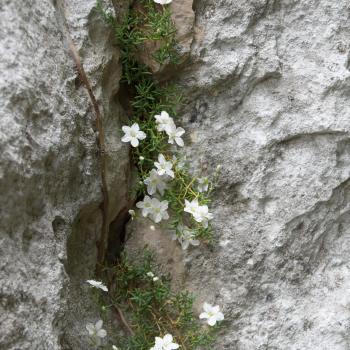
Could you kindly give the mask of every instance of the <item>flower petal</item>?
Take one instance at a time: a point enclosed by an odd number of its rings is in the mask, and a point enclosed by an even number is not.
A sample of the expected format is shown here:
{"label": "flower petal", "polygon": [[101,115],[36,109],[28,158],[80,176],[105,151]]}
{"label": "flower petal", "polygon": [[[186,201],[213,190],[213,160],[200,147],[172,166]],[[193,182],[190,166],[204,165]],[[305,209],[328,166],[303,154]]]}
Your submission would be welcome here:
{"label": "flower petal", "polygon": [[132,138],[131,141],[131,145],[134,147],[138,147],[139,143],[139,140],[136,138]]}
{"label": "flower petal", "polygon": [[128,126],[122,126],[122,129],[124,133],[129,133],[131,128]]}
{"label": "flower petal", "polygon": [[209,318],[207,322],[209,324],[207,325],[213,326],[215,325],[217,321],[215,316],[213,316]]}
{"label": "flower petal", "polygon": [[220,307],[217,305],[212,307],[212,312],[216,314],[219,312],[220,312]]}
{"label": "flower petal", "polygon": [[155,339],[155,343],[156,347],[164,345],[163,344],[163,339],[159,337],[156,337]]}
{"label": "flower petal", "polygon": [[208,319],[209,317],[208,313],[206,312],[204,312],[200,314],[199,317],[201,319]]}
{"label": "flower petal", "polygon": [[126,135],[122,137],[121,141],[124,142],[130,142],[131,138],[129,135]]}
{"label": "flower petal", "polygon": [[177,136],[175,140],[178,145],[178,146],[183,147],[184,145],[184,140],[183,142],[182,138],[178,137]]}
{"label": "flower petal", "polygon": [[203,307],[204,311],[208,313],[209,312],[211,312],[212,308],[212,307],[213,306],[208,303],[206,301],[203,305]]}
{"label": "flower petal", "polygon": [[173,340],[173,336],[171,334],[167,334],[163,337],[163,341],[167,343],[171,343]]}
{"label": "flower petal", "polygon": [[146,133],[142,132],[144,131],[139,131],[137,134],[137,138],[141,140],[145,139],[146,137]]}
{"label": "flower petal", "polygon": [[178,127],[176,131],[176,135],[179,137],[183,135],[185,132],[185,131],[182,127]]}
{"label": "flower petal", "polygon": [[224,314],[221,312],[220,312],[216,315],[217,321],[223,321],[224,319]]}
{"label": "flower petal", "polygon": [[97,330],[101,329],[103,324],[103,322],[104,321],[100,320],[96,322],[95,327]]}
{"label": "flower petal", "polygon": [[107,334],[106,330],[102,329],[101,329],[97,332],[97,336],[101,338],[103,338],[107,336]]}
{"label": "flower petal", "polygon": [[86,328],[88,332],[90,335],[94,334],[95,328],[93,324],[89,323],[87,325],[86,323]]}
{"label": "flower petal", "polygon": [[129,128],[136,132],[138,132],[140,129],[138,123],[133,123],[135,124],[132,124],[131,128]]}

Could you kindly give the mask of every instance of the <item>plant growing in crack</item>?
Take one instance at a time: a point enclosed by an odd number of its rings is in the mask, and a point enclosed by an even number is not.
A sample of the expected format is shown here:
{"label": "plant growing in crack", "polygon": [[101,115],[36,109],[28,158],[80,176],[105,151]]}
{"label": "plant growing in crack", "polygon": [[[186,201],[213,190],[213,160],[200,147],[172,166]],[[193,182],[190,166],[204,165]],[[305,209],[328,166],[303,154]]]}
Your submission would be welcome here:
{"label": "plant growing in crack", "polygon": [[[107,333],[103,328],[103,321],[99,320],[95,323],[90,323],[85,326],[93,348],[110,349],[117,346],[121,350],[155,350],[174,349],[193,350],[199,348],[207,348],[215,341],[215,335],[220,328],[220,323],[225,318],[218,306],[213,306],[207,303],[203,304],[203,311],[199,316],[195,316],[193,309],[194,297],[186,291],[175,292],[171,290],[170,277],[159,274],[155,275],[155,271],[160,271],[161,267],[155,264],[154,254],[146,248],[137,262],[131,262],[124,253],[118,265],[113,268],[113,279],[111,283],[114,287],[110,289],[97,281],[86,281],[99,293],[108,293],[109,305],[103,307],[104,311],[108,308],[117,308],[124,315],[123,320],[126,324],[130,336],[115,336],[114,339],[117,344],[108,345],[106,339]],[[207,325],[199,320],[206,320]]]}
{"label": "plant growing in crack", "polygon": [[[122,74],[122,81],[130,98],[128,111],[130,123],[122,127],[122,142],[130,143],[133,159],[138,171],[139,180],[135,192],[139,201],[135,204],[143,217],[148,217],[156,224],[166,222],[168,229],[184,250],[191,246],[196,247],[202,242],[212,243],[213,237],[211,222],[213,215],[209,209],[210,199],[218,174],[218,168],[211,181],[207,177],[197,178],[191,174],[186,160],[179,151],[185,146],[184,140],[185,130],[175,123],[176,111],[183,100],[176,86],[165,83],[161,84],[154,79],[150,68],[138,61],[138,52],[150,42],[156,43],[153,58],[160,66],[166,63],[174,64],[178,62],[176,35],[176,29],[171,17],[169,4],[172,0],[141,0],[131,7],[122,21],[117,21],[111,13],[104,11],[99,0],[97,6],[103,18],[113,27],[117,41],[121,50]],[[117,265],[112,268],[112,278],[108,284],[113,286],[108,292],[111,307],[116,308],[131,336],[118,338],[118,346],[122,350],[172,350],[177,348],[191,350],[206,347],[212,344],[219,323],[224,317],[219,308],[206,303],[201,318],[207,320],[208,326],[204,327],[194,315],[192,308],[194,298],[187,292],[174,293],[171,289],[169,278],[165,276],[156,276],[153,271],[157,270],[151,253],[146,252],[139,264],[131,263],[124,254]],[[99,282],[89,280],[90,285],[103,291],[110,289]],[[135,210],[130,210],[131,219],[137,217]],[[93,330],[90,324],[89,335]],[[100,334],[98,329],[93,335]]]}
{"label": "plant growing in crack", "polygon": [[[182,127],[178,127],[173,119],[182,99],[176,87],[168,84],[159,84],[152,76],[150,69],[137,61],[138,53],[143,44],[150,41],[159,42],[162,50],[166,50],[166,59],[161,59],[155,54],[154,59],[160,64],[178,62],[176,48],[176,29],[171,17],[171,13],[168,0],[141,0],[137,5],[130,9],[119,25],[112,15],[104,11],[100,3],[97,4],[103,17],[113,26],[121,50],[123,71],[122,81],[126,84],[131,96],[130,107],[130,126],[124,125],[122,142],[131,142],[133,158],[138,170],[139,180],[136,190],[137,198],[145,198],[136,205],[142,209],[142,215],[158,223],[170,217],[169,226],[171,232],[176,234],[180,243],[184,234],[188,236],[189,230],[194,240],[210,243],[214,240],[210,221],[214,216],[209,212],[210,196],[215,184],[217,172],[211,182],[208,178],[196,178],[190,174],[188,167],[179,150],[184,144],[183,138],[185,131]],[[182,230],[186,226],[186,233]]]}

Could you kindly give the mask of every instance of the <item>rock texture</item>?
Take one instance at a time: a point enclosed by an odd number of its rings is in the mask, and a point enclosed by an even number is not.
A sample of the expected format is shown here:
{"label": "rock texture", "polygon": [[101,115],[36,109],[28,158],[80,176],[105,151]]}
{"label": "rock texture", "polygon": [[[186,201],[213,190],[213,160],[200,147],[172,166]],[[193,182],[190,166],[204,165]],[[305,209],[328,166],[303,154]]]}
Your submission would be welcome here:
{"label": "rock texture", "polygon": [[[165,244],[157,229],[153,234],[164,260],[172,259],[179,265],[177,281],[183,280],[185,285],[199,295],[198,306],[205,300],[223,305],[227,322],[215,348],[235,350],[346,350],[350,348],[350,227],[350,106],[349,99],[350,79],[349,66],[350,6],[348,1],[310,0],[277,1],[265,0],[197,0],[194,4],[196,16],[195,39],[191,46],[191,61],[178,81],[183,87],[187,102],[181,113],[181,121],[187,132],[187,153],[194,161],[193,169],[200,169],[204,175],[222,164],[222,172],[212,207],[215,217],[213,221],[218,242],[212,251],[204,247],[194,249],[182,256],[174,252],[169,236]],[[139,240],[132,238],[131,247]],[[149,229],[145,237],[153,237]]]}
{"label": "rock texture", "polygon": [[350,106],[348,97],[350,78],[348,59],[350,27],[348,2],[323,0],[272,1],[268,0],[230,1],[204,1],[196,1],[196,21],[200,35],[192,47],[193,64],[189,66],[181,81],[191,93],[190,104],[183,112],[183,123],[191,133],[192,144],[189,153],[196,156],[197,164],[210,169],[221,163],[222,175],[212,208],[215,215],[214,223],[219,241],[213,252],[203,250],[192,252],[188,281],[206,299],[220,303],[224,306],[229,326],[219,344],[219,349],[347,350],[350,346],[349,328],[350,324],[350,259],[349,254],[350,222]]}
{"label": "rock texture", "polygon": [[[128,248],[131,252],[150,241],[161,254],[161,260],[170,267],[177,285],[184,285],[198,295],[197,310],[204,300],[222,305],[227,321],[215,349],[244,350],[344,350],[350,349],[350,136],[349,69],[350,6],[346,0],[195,0],[193,6],[195,11],[194,28],[191,2],[178,0],[173,9],[185,8],[184,15],[175,14],[176,20],[187,24],[181,27],[185,53],[190,51],[190,58],[181,74],[176,74],[187,100],[179,120],[187,131],[187,154],[193,161],[193,168],[206,175],[221,164],[222,173],[212,206],[217,243],[212,250],[204,246],[184,252],[161,230],[150,231],[148,222],[132,222]],[[121,108],[117,101],[120,73],[117,49],[113,46],[111,34],[94,12],[95,0],[72,0],[65,3],[63,14],[57,7],[59,1],[34,0],[29,3],[17,0],[2,0],[0,4],[0,71],[0,209],[0,349],[87,349],[85,323],[95,321],[98,316],[83,281],[93,275],[101,229],[101,181],[93,110],[70,57],[62,27],[65,17],[102,110],[106,132],[108,185],[111,199],[108,217],[112,223],[128,202],[128,147],[120,145]]]}
{"label": "rock texture", "polygon": [[112,34],[100,20],[95,10],[95,0],[76,0],[67,2],[62,13],[58,8],[60,1],[38,0],[27,2],[16,0],[5,0],[0,3],[1,22],[0,27],[0,76],[0,204],[1,212],[0,235],[0,349],[88,349],[85,322],[96,321],[97,315],[88,297],[88,288],[83,281],[93,276],[96,262],[97,246],[101,230],[101,214],[100,205],[102,201],[100,169],[96,137],[95,115],[85,89],[78,77],[75,65],[70,55],[62,26],[65,17],[97,99],[100,103],[106,134],[107,167],[110,198],[109,222],[113,220],[126,203],[128,194],[128,148],[120,144],[121,109],[117,103],[116,95],[119,87],[120,69],[118,62],[118,52],[112,44]]}

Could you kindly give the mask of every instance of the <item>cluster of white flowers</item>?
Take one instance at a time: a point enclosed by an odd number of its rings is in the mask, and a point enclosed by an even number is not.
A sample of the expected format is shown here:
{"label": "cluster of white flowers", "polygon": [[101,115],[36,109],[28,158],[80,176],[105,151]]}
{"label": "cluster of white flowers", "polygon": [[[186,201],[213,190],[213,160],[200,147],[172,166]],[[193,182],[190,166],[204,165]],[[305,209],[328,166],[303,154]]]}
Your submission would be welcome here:
{"label": "cluster of white flowers", "polygon": [[[148,177],[144,179],[144,182],[147,187],[147,191],[149,195],[154,195],[158,192],[160,195],[164,195],[164,192],[167,187],[167,184],[170,178],[174,178],[173,164],[171,161],[167,161],[163,154],[158,154],[158,161],[154,162],[155,168],[151,170]],[[152,198],[146,195],[143,200],[137,203],[136,206],[142,210],[142,215],[145,217],[151,216],[150,217],[156,224],[163,220],[167,220],[169,216],[167,211],[169,202],[165,200],[161,201],[155,197]]]}
{"label": "cluster of white flowers", "polygon": [[156,223],[158,223],[163,220],[167,220],[169,217],[167,210],[168,208],[168,201],[164,200],[165,201],[161,201],[156,198],[152,198],[146,195],[143,200],[139,202],[135,205],[139,208],[142,209],[142,213],[143,217],[148,217],[149,215],[151,219]]}
{"label": "cluster of white flowers", "polygon": [[159,175],[159,174],[156,169],[152,169],[148,176],[144,181],[147,187],[147,191],[150,195],[154,195],[157,191],[162,195],[164,194],[164,191],[167,187],[167,179],[165,176]]}
{"label": "cluster of white flowers", "polygon": [[[174,120],[169,115],[166,111],[162,111],[160,115],[154,115],[157,123],[157,131],[161,132],[165,131],[168,136],[168,143],[172,144],[176,143],[178,146],[183,147],[185,142],[181,139],[185,131],[182,127],[176,127]],[[123,126],[122,129],[125,135],[122,138],[122,142],[130,142],[132,147],[139,147],[139,141],[146,139],[146,134],[140,128],[139,124],[134,122],[131,127],[127,126]]]}
{"label": "cluster of white flowers", "polygon": [[159,176],[167,175],[171,177],[172,178],[174,178],[173,164],[171,161],[167,161],[164,155],[163,154],[159,154],[158,157],[158,162],[154,162],[155,167],[157,168],[157,172]]}
{"label": "cluster of white flowers", "polygon": [[208,221],[212,219],[213,218],[213,214],[209,212],[208,206],[206,205],[199,205],[198,201],[199,200],[195,199],[191,201],[185,200],[185,206],[184,211],[190,213],[197,222],[202,223],[203,227],[208,227]]}
{"label": "cluster of white flowers", "polygon": [[[203,306],[203,312],[199,316],[200,319],[206,319],[208,326],[214,326],[216,323],[224,320],[224,316],[218,305],[214,306],[205,302]],[[95,324],[89,323],[86,325],[86,329],[91,340],[96,346],[100,346],[103,340],[107,335],[106,330],[102,328],[103,324],[103,320],[98,320]],[[155,345],[149,350],[174,350],[179,348],[179,345],[173,341],[173,336],[170,334],[166,334],[163,338],[159,337],[155,337]],[[195,240],[192,232],[187,226],[181,226],[177,229],[181,231],[182,235],[179,239],[183,249],[187,249],[190,244],[195,246],[199,244],[199,241]],[[93,280],[87,280],[86,282],[92,286],[107,292],[108,289],[102,282]],[[147,277],[151,278],[153,282],[159,281],[159,277],[155,275],[152,271],[146,273]],[[112,345],[113,350],[120,350],[114,345]]]}
{"label": "cluster of white flowers", "polygon": [[157,124],[157,130],[161,132],[164,131],[168,136],[168,144],[172,144],[176,143],[178,146],[183,147],[184,145],[184,141],[182,140],[182,136],[185,132],[185,130],[184,129],[180,127],[176,127],[175,123],[172,117],[170,117],[168,113],[166,111],[162,111],[160,115],[155,115],[155,117]]}
{"label": "cluster of white flowers", "polygon": [[[143,181],[147,188],[148,195],[145,196],[143,200],[138,202],[136,205],[141,210],[144,217],[149,217],[156,223],[169,219],[168,208],[169,202],[165,200],[162,201],[155,197],[149,197],[158,195],[163,196],[165,191],[168,187],[168,183],[175,175],[173,167],[175,162],[179,168],[180,164],[174,155],[172,160],[168,160],[161,152],[154,163],[154,167]],[[176,127],[174,120],[166,111],[162,111],[159,115],[154,116],[157,126],[158,132],[165,132],[168,136],[168,143],[173,144],[175,143],[182,147],[184,143],[181,137],[186,131],[180,127]],[[204,228],[208,227],[208,221],[214,217],[210,212],[207,205],[200,205],[197,199],[191,201],[185,200],[184,211],[192,215],[195,221],[202,224]],[[130,142],[133,147],[139,146],[139,140],[146,139],[146,134],[140,130],[138,123],[134,123],[131,127],[125,126],[122,128],[125,134],[121,141],[126,142]],[[193,232],[187,228],[180,231],[183,234],[177,238],[183,249],[187,249],[190,244],[194,246],[200,243],[196,240]],[[197,188],[199,192],[207,192],[209,188],[209,181],[207,177],[197,179]],[[131,211],[132,219],[136,214]],[[139,158],[142,162],[145,158],[141,156]]]}
{"label": "cluster of white flowers", "polygon": [[[198,318],[202,319],[206,319],[208,326],[215,326],[217,322],[224,321],[224,316],[220,309],[219,305],[214,306],[210,304],[205,302],[203,306],[204,313],[203,311]],[[167,334],[163,337],[155,337],[155,345],[149,350],[174,350],[180,347],[174,340],[172,334]]]}

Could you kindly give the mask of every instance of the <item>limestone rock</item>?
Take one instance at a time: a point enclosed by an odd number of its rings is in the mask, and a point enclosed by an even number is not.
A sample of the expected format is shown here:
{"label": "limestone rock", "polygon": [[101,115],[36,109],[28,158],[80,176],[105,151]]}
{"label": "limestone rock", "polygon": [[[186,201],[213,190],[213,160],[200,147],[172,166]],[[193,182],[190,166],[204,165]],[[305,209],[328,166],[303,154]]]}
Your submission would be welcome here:
{"label": "limestone rock", "polygon": [[349,48],[350,24],[348,18],[350,7],[348,1],[315,1],[225,0],[221,1],[201,0],[195,2],[195,40],[191,47],[191,62],[178,79],[187,100],[178,121],[187,131],[187,146],[184,150],[192,160],[193,170],[205,174],[213,172],[217,165],[222,165],[222,173],[211,208],[215,215],[213,222],[218,241],[213,251],[202,246],[189,250],[184,257],[177,256],[175,262],[184,277],[184,284],[198,295],[199,304],[205,300],[223,306],[227,322],[214,348],[236,350],[349,350],[350,304],[349,286],[350,282],[350,159]]}
{"label": "limestone rock", "polygon": [[187,255],[183,252],[179,244],[175,244],[172,238],[171,232],[166,229],[166,225],[162,226],[154,224],[150,219],[139,217],[128,224],[125,250],[127,251],[128,258],[135,262],[141,256],[140,252],[147,249],[157,253],[156,259],[159,264],[160,271],[156,271],[166,275],[170,274],[172,281],[173,289],[181,289],[186,276],[185,277],[186,272],[185,265],[181,263]]}
{"label": "limestone rock", "polygon": [[184,127],[193,135],[189,153],[204,173],[222,164],[222,175],[212,208],[215,214],[214,224],[219,242],[213,253],[202,248],[193,260],[187,281],[204,299],[222,304],[229,324],[216,349],[245,350],[257,349],[295,350],[324,349],[345,350],[349,348],[350,295],[348,291],[350,280],[349,235],[350,199],[350,106],[347,95],[350,79],[348,60],[350,25],[348,19],[349,5],[348,1],[271,1],[267,0],[231,1],[204,1],[196,1],[196,18],[198,38],[192,47],[193,64],[188,66],[180,81],[184,88],[189,102],[182,112]]}
{"label": "limestone rock", "polygon": [[[196,312],[203,301],[221,304],[227,321],[215,347],[219,350],[349,350],[350,304],[350,228],[350,164],[349,43],[350,29],[348,0],[308,0],[196,0],[193,5],[195,12],[194,20],[191,1],[178,1],[172,3],[185,54],[189,49],[190,57],[183,71],[177,70],[176,77],[187,99],[177,122],[187,129],[187,146],[185,151],[192,160],[193,171],[208,175],[220,163],[222,172],[211,208],[215,215],[213,222],[218,242],[213,250],[203,245],[184,252],[159,228],[151,232],[147,221],[133,221],[127,249],[134,250],[150,241],[172,273],[175,283],[187,288],[198,295]],[[101,230],[101,184],[94,114],[84,88],[80,83],[62,31],[62,17],[56,8],[58,1],[34,0],[29,3],[17,0],[3,0],[0,5],[0,71],[0,209],[0,349],[88,349],[85,324],[99,317],[83,281],[92,276],[96,261],[96,247]],[[65,16],[102,111],[106,131],[108,183],[111,196],[109,218],[111,222],[124,211],[128,201],[129,160],[127,147],[119,142],[123,112],[117,100],[120,72],[118,52],[112,42],[112,35],[94,11],[95,0],[72,0],[65,3]]]}
{"label": "limestone rock", "polygon": [[178,0],[172,2],[170,6],[173,20],[177,29],[177,40],[179,44],[182,55],[187,55],[190,51],[194,35],[194,25],[195,15],[193,9],[193,0]]}
{"label": "limestone rock", "polygon": [[[0,193],[1,220],[0,230],[0,349],[88,349],[85,324],[99,317],[89,298],[89,289],[83,282],[94,274],[96,259],[96,245],[100,238],[102,192],[94,113],[84,87],[80,82],[62,30],[62,17],[58,9],[59,1],[39,0],[28,2],[13,0],[0,2],[1,21],[0,30],[1,73],[0,82]],[[120,143],[121,109],[116,101],[120,74],[117,52],[112,44],[112,34],[102,22],[94,9],[96,0],[76,0],[67,2],[64,12],[73,38],[101,109],[106,133],[108,182],[111,198],[109,219],[111,222],[128,200],[128,147]]]}

